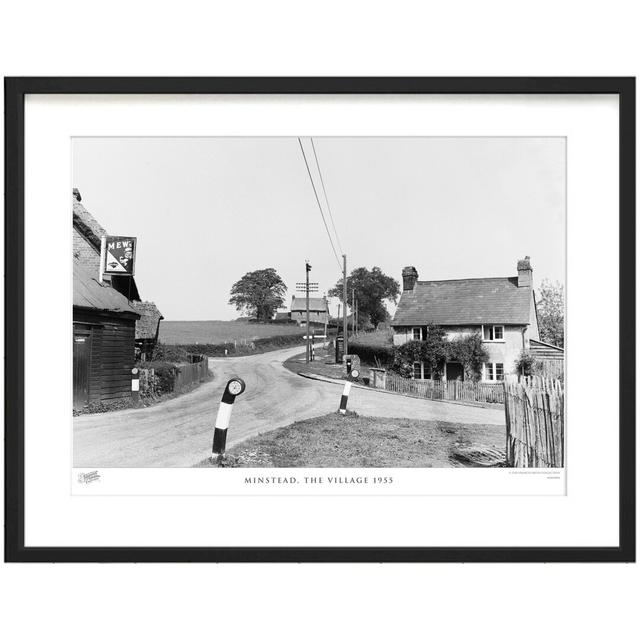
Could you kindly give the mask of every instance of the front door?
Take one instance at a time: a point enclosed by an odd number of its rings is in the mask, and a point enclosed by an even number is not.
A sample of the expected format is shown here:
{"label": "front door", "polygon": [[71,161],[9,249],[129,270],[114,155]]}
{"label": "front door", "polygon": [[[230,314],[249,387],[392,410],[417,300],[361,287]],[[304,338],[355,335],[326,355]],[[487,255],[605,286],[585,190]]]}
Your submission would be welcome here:
{"label": "front door", "polygon": [[73,339],[73,405],[74,409],[80,409],[88,403],[89,395],[89,373],[91,342],[91,336],[90,331],[75,329]]}
{"label": "front door", "polygon": [[452,362],[446,362],[446,377],[447,381],[457,380],[464,381],[464,369],[462,363]]}

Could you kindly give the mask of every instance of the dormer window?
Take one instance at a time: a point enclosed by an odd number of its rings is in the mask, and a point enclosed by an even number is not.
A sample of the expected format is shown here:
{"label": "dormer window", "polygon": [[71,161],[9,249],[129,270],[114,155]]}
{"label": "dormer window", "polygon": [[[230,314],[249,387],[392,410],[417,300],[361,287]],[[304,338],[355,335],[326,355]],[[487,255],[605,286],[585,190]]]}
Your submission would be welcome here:
{"label": "dormer window", "polygon": [[500,341],[504,341],[504,325],[483,325],[483,340],[490,342]]}

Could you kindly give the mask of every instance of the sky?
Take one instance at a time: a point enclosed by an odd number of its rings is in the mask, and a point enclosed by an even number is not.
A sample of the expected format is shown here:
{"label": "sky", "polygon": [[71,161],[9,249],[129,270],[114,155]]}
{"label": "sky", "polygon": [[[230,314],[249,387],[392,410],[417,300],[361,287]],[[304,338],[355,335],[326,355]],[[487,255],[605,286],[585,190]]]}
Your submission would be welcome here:
{"label": "sky", "polygon": [[[318,283],[321,296],[341,278],[341,255],[347,254],[347,269],[377,266],[400,282],[403,266],[416,266],[420,280],[429,280],[517,275],[517,259],[530,255],[536,289],[544,278],[565,283],[566,166],[564,138],[422,138],[313,138],[318,161],[317,165],[310,137],[300,137],[337,257],[323,222],[298,137],[248,138],[73,138],[73,183],[82,195],[82,203],[111,235],[137,236],[136,280],[142,299],[155,301],[167,320],[231,320],[241,315],[228,301],[232,285],[247,272],[273,266],[288,286],[287,308],[297,283],[305,280],[305,259],[311,263],[310,281]],[[323,192],[318,165],[324,182],[333,222]],[[336,313],[337,300],[330,299],[331,312]]]}

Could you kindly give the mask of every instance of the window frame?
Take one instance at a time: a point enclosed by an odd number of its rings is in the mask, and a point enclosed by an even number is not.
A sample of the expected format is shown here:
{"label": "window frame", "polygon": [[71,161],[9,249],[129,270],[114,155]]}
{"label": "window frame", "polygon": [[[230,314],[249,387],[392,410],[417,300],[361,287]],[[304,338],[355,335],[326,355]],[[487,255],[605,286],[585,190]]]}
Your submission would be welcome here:
{"label": "window frame", "polygon": [[[420,340],[420,342],[423,338],[423,333],[422,328],[423,327],[420,326],[416,327],[412,327],[412,340]],[[420,338],[416,338],[415,335],[416,330],[418,330]]]}
{"label": "window frame", "polygon": [[[494,325],[486,325],[481,325],[482,338],[483,342],[505,342],[505,325],[496,324]],[[495,332],[496,328],[501,328],[502,338],[495,338]],[[485,338],[485,328],[490,329],[490,338]]]}

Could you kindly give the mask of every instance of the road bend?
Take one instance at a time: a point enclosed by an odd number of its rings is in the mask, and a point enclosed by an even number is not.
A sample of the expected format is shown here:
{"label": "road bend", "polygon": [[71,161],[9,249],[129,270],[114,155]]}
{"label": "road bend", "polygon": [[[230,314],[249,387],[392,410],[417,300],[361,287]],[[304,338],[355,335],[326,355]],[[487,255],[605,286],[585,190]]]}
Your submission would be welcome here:
{"label": "road bend", "polygon": [[[190,467],[210,455],[215,419],[224,387],[230,377],[239,376],[246,381],[246,391],[235,401],[227,439],[227,448],[251,436],[285,426],[297,421],[320,416],[338,410],[342,389],[341,385],[304,378],[282,367],[285,360],[301,352],[299,347],[243,357],[208,359],[215,378],[183,396],[144,408],[78,416],[74,418],[74,467]],[[364,415],[394,418],[408,418],[470,424],[487,424],[504,425],[503,409],[492,409],[411,398],[372,391],[354,386],[351,391],[348,408]]]}

